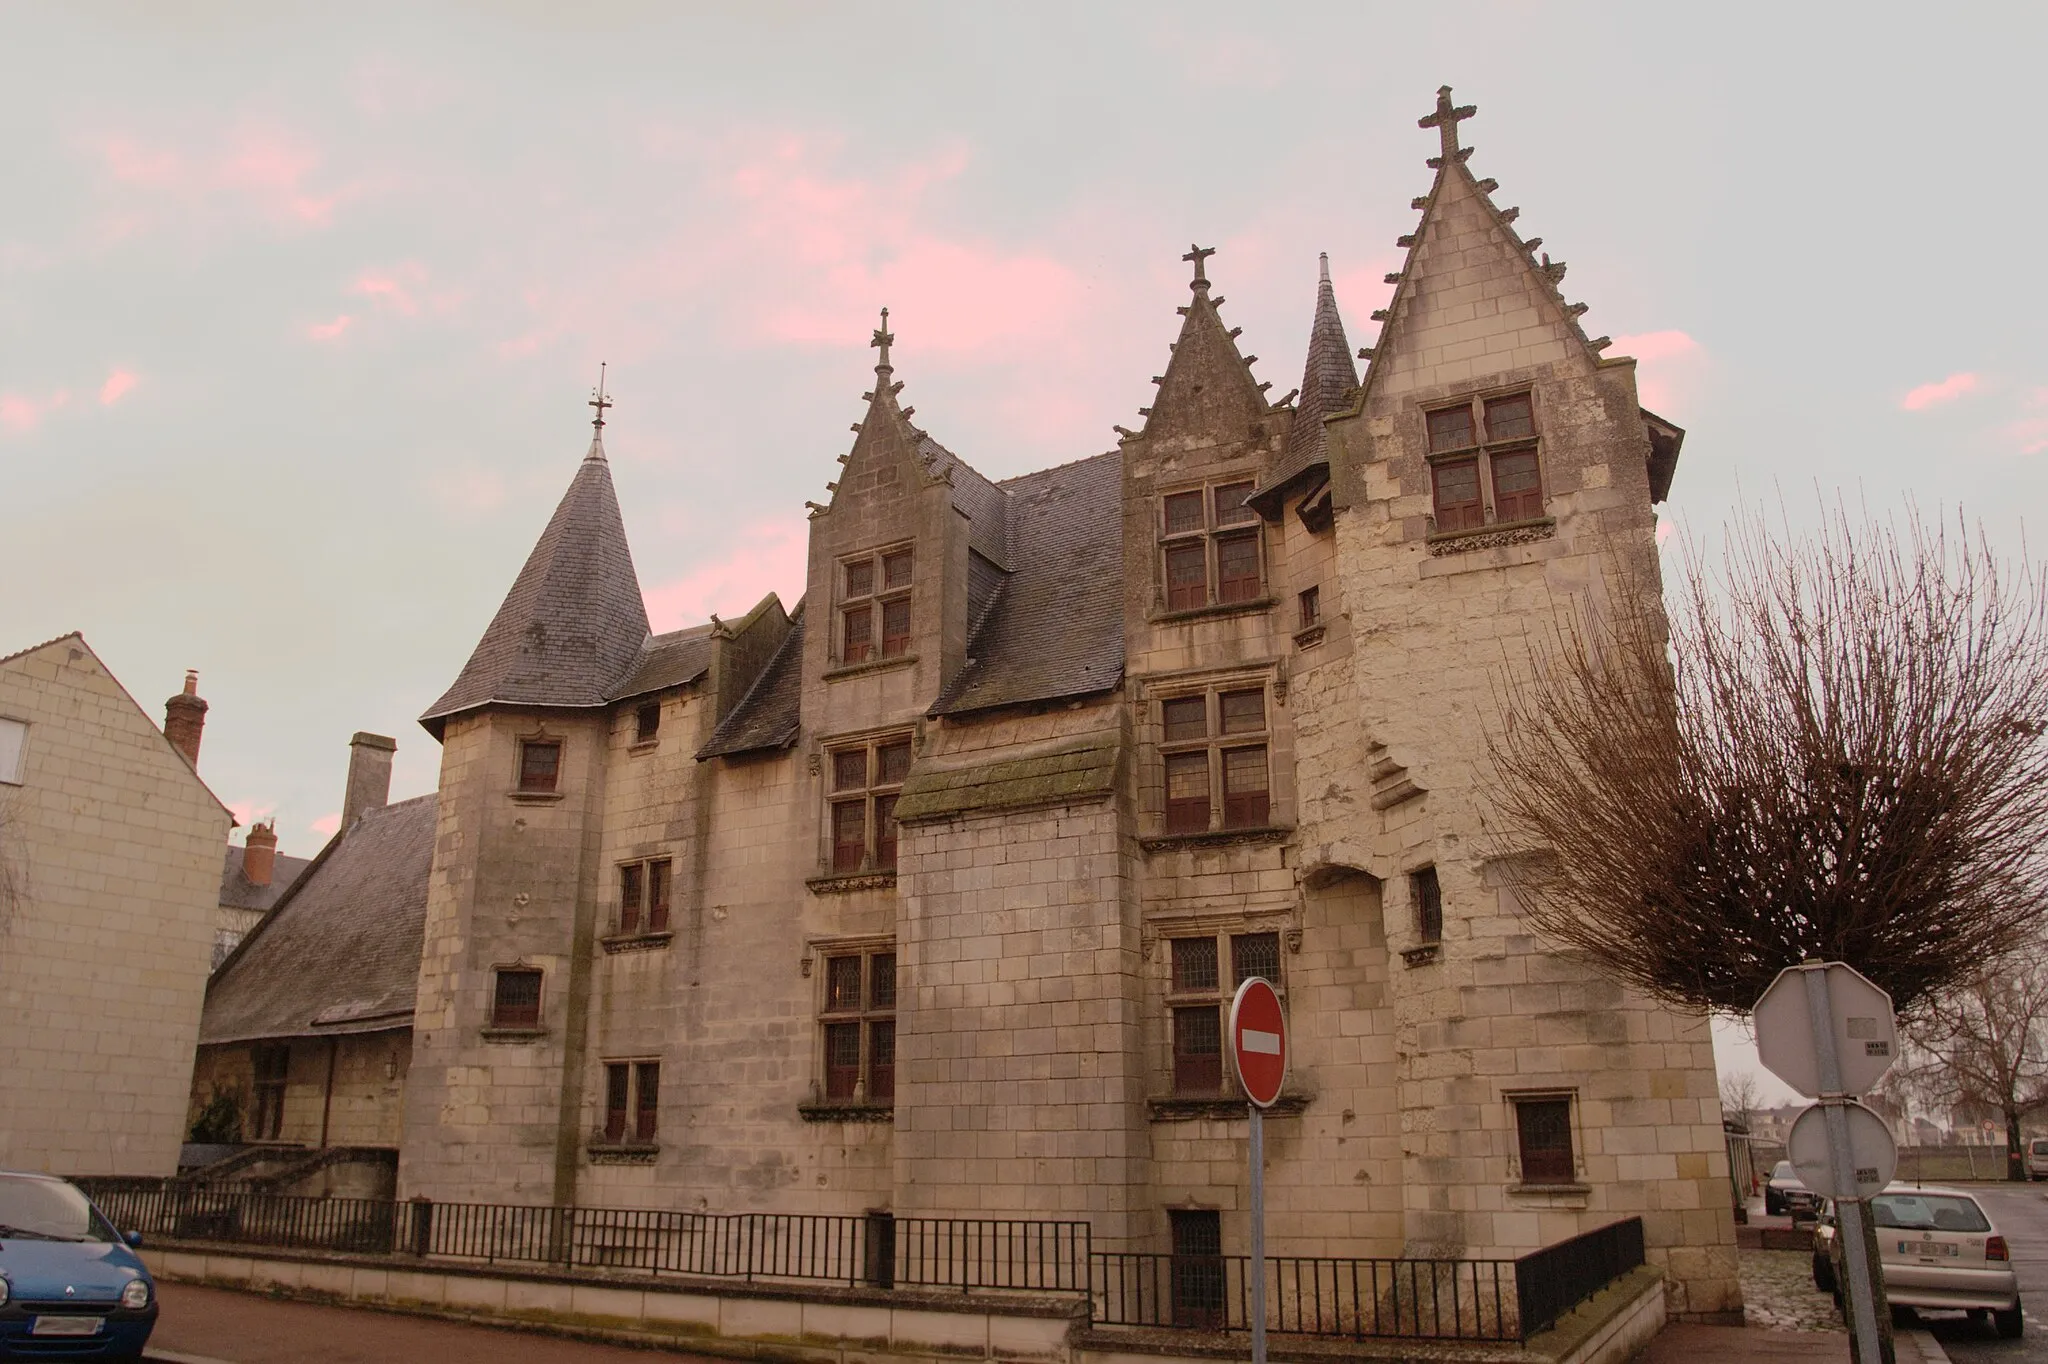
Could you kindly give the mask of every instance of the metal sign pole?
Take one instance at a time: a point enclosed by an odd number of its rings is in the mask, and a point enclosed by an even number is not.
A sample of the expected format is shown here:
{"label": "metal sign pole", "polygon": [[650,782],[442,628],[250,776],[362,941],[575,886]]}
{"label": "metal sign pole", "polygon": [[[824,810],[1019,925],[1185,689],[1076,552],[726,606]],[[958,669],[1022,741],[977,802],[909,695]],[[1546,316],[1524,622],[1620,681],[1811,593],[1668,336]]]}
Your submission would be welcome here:
{"label": "metal sign pole", "polygon": [[[1845,1269],[1842,1286],[1847,1303],[1858,1364],[1894,1364],[1877,1317],[1872,1260],[1869,1255],[1868,1208],[1862,1198],[1837,1198],[1838,1238],[1841,1242]],[[1841,1071],[1837,1051],[1827,969],[1806,970],[1804,977],[1808,1012],[1813,1032],[1820,1075],[1821,1100],[1831,1156],[1838,1183],[1856,1188],[1854,1160],[1849,1135],[1848,1115],[1842,1104]]]}
{"label": "metal sign pole", "polygon": [[1250,1122],[1249,1135],[1251,1175],[1250,1182],[1250,1270],[1252,1278],[1250,1299],[1252,1358],[1253,1364],[1266,1364],[1267,1353],[1266,1330],[1266,1282],[1265,1278],[1263,1156],[1262,1112],[1258,1104],[1249,1104]]}

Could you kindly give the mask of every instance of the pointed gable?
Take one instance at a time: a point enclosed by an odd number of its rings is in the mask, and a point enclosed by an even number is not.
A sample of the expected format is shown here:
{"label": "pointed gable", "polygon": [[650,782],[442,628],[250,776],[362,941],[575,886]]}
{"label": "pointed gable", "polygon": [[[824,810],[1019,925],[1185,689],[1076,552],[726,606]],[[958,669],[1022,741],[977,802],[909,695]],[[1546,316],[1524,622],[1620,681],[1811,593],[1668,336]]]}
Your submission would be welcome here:
{"label": "pointed gable", "polygon": [[1152,442],[1163,438],[1211,436],[1226,433],[1231,438],[1242,438],[1249,423],[1269,412],[1260,384],[1251,377],[1248,359],[1239,352],[1232,331],[1225,326],[1218,311],[1223,299],[1213,297],[1204,266],[1209,249],[1194,248],[1185,259],[1193,260],[1192,300],[1183,310],[1184,322],[1152,405],[1143,411],[1147,419],[1141,434]]}
{"label": "pointed gable", "polygon": [[650,628],[599,433],[507,596],[455,682],[420,720],[438,738],[447,717],[492,703],[571,707],[601,707],[612,689],[638,661]]}
{"label": "pointed gable", "polygon": [[1329,273],[1328,255],[1320,257],[1320,279],[1301,387],[1283,452],[1251,500],[1264,515],[1273,516],[1286,489],[1304,475],[1327,467],[1327,442],[1323,419],[1346,408],[1359,382]]}

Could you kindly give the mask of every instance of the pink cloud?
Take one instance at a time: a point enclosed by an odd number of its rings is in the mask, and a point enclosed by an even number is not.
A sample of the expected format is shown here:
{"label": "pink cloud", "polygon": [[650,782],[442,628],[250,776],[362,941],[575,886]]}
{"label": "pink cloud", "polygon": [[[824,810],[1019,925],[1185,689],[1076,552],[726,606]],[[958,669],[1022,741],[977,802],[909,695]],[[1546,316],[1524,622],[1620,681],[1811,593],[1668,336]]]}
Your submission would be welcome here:
{"label": "pink cloud", "polygon": [[746,611],[771,590],[778,592],[787,610],[803,594],[808,554],[808,524],[804,519],[792,518],[759,521],[742,529],[722,559],[704,564],[679,577],[646,590],[646,605],[654,630],[667,631],[705,622],[714,611],[729,619]]}
{"label": "pink cloud", "polygon": [[308,325],[305,329],[305,334],[310,340],[323,341],[336,339],[349,329],[355,320],[351,314],[340,314],[330,322]]}
{"label": "pink cloud", "polygon": [[1610,354],[1631,356],[1636,359],[1638,394],[1643,405],[1662,412],[1682,408],[1702,379],[1707,360],[1705,349],[1688,333],[1676,329],[1615,336]]}
{"label": "pink cloud", "polygon": [[[417,316],[422,310],[418,293],[427,283],[427,271],[417,262],[405,262],[389,270],[367,269],[361,272],[351,286],[352,293],[371,299],[380,306],[405,317]],[[446,303],[445,299],[436,298],[433,302]]]}
{"label": "pink cloud", "polygon": [[332,837],[340,828],[341,816],[340,812],[333,812],[311,821],[307,826],[309,830],[324,839]]}
{"label": "pink cloud", "polygon": [[1668,518],[1658,518],[1655,529],[1655,543],[1661,546],[1675,533],[1675,526]]}
{"label": "pink cloud", "polygon": [[26,433],[39,425],[45,417],[69,404],[71,395],[68,389],[59,389],[42,398],[11,392],[0,392],[0,429],[15,433]]}
{"label": "pink cloud", "polygon": [[253,800],[229,801],[228,807],[238,826],[246,828],[256,822],[274,815],[276,806],[272,803],[260,803]]}
{"label": "pink cloud", "polygon": [[1919,385],[1908,392],[1898,401],[1900,408],[1907,411],[1918,411],[1950,402],[1981,389],[1983,382],[1982,377],[1974,372],[1956,372],[1937,382]]}
{"label": "pink cloud", "polygon": [[112,406],[134,387],[138,378],[133,372],[118,367],[111,371],[99,390],[99,401],[102,406]]}
{"label": "pink cloud", "polygon": [[[320,228],[331,223],[335,207],[360,191],[361,185],[325,186],[314,183],[324,157],[315,144],[280,125],[251,121],[234,128],[188,138],[185,146],[122,132],[89,137],[86,142],[114,186],[149,197],[159,207],[182,208],[189,216],[223,208],[251,209],[274,222]],[[130,210],[109,218],[114,238],[132,235],[150,225],[154,219]]]}

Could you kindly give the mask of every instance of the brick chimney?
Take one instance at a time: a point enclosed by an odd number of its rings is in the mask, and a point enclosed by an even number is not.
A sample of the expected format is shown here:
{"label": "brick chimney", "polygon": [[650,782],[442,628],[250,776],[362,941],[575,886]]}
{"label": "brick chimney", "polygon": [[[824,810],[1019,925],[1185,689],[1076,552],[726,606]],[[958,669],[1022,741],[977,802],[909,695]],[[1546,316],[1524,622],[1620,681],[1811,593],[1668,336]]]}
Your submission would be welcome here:
{"label": "brick chimney", "polygon": [[208,703],[197,695],[197,672],[187,669],[182,692],[169,698],[165,704],[164,733],[196,768]]}
{"label": "brick chimney", "polygon": [[388,805],[391,773],[396,744],[393,738],[365,732],[358,732],[353,735],[340,827],[346,831],[363,812]]}
{"label": "brick chimney", "polygon": [[260,822],[252,824],[246,838],[243,863],[243,875],[253,886],[268,887],[273,877],[277,839],[273,819],[267,823]]}

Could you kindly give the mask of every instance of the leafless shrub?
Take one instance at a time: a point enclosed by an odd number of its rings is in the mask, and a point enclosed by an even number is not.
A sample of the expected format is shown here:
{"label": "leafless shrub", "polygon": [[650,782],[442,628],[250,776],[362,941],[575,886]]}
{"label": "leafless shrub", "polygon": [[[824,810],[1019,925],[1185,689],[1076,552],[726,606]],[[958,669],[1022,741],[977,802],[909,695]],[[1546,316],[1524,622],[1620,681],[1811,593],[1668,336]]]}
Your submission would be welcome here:
{"label": "leafless shrub", "polygon": [[1512,828],[1503,841],[1554,852],[1548,873],[1516,886],[1533,925],[1619,979],[1671,1003],[1746,1013],[1780,969],[1810,959],[1845,960],[1889,991],[1901,1010],[1979,970],[2032,932],[2044,917],[2043,849],[2048,847],[2048,596],[2032,570],[2004,571],[1981,537],[1960,526],[1952,535],[1910,516],[1906,532],[1834,510],[1817,538],[1798,543],[1754,512],[1735,522],[1718,572],[1688,552],[1668,625],[1654,588],[1626,581],[1620,605],[1565,630],[1501,688],[1502,724],[1491,739],[1495,795]]}
{"label": "leafless shrub", "polygon": [[1908,1082],[1927,1102],[1952,1110],[1972,1110],[2002,1117],[2006,1135],[2009,1178],[2025,1179],[2021,1120],[2048,1105],[2048,954],[2037,941],[2009,958],[1976,972],[1961,985],[1931,993],[1906,1029],[1903,1065]]}

